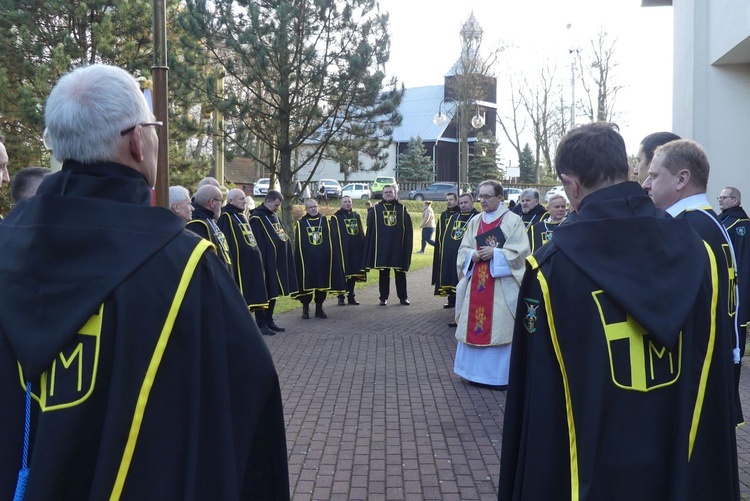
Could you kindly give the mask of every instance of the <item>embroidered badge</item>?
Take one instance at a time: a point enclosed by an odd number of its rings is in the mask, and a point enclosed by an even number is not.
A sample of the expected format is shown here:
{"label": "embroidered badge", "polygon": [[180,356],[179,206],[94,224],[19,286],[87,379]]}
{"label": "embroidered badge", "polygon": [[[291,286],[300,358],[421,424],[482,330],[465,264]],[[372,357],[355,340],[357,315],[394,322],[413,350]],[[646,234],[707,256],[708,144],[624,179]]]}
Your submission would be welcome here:
{"label": "embroidered badge", "polygon": [[465,232],[465,228],[467,224],[467,221],[456,220],[453,225],[451,233],[451,238],[454,240],[462,240]]}
{"label": "embroidered badge", "polygon": [[239,225],[244,239],[249,246],[253,247],[257,247],[257,242],[251,229],[249,224],[240,222]]}
{"label": "embroidered badge", "polygon": [[478,275],[477,291],[482,292],[485,290],[487,281],[489,278],[489,272],[487,266],[478,267],[477,273]]}
{"label": "embroidered badge", "polygon": [[744,227],[737,227],[736,230],[737,235],[740,236],[745,236],[746,232],[746,228]]}
{"label": "embroidered badge", "polygon": [[397,217],[396,212],[395,210],[390,210],[384,209],[383,214],[385,226],[395,226],[397,221]]}
{"label": "embroidered badge", "polygon": [[344,218],[347,233],[350,235],[357,235],[359,232],[359,230],[356,218]]}
{"label": "embroidered badge", "polygon": [[322,242],[322,232],[319,226],[313,226],[307,228],[308,238],[311,245],[320,245]]}
{"label": "embroidered badge", "polygon": [[474,332],[477,334],[482,334],[484,331],[483,326],[487,318],[484,312],[484,307],[477,307],[475,315],[475,319]]}
{"label": "embroidered badge", "polygon": [[289,239],[285,231],[282,227],[280,223],[272,223],[274,229],[281,241],[288,241]]}
{"label": "embroidered badge", "polygon": [[539,302],[540,301],[528,298],[523,298],[527,308],[527,313],[523,320],[523,324],[528,333],[532,334],[536,331],[536,327],[537,315],[536,311],[539,305]]}

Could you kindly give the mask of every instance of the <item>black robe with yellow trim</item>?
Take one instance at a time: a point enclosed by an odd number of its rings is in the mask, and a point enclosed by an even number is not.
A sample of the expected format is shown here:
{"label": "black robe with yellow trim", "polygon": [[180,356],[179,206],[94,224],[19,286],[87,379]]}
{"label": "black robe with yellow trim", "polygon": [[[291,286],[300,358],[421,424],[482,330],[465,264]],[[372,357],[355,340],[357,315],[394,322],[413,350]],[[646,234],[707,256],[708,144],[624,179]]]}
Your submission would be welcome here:
{"label": "black robe with yellow trim", "polygon": [[440,243],[446,230],[448,224],[448,220],[455,214],[459,212],[459,208],[457,207],[447,209],[440,214],[437,218],[434,239],[435,244],[433,247],[433,256],[432,279],[431,284],[435,286],[435,291],[434,295],[446,295],[440,292],[439,279],[441,267],[441,256],[442,252],[440,248]]}
{"label": "black robe with yellow trim", "polygon": [[719,298],[717,258],[684,221],[675,220],[658,210],[637,184],[628,182],[595,191],[583,199],[576,222],[567,222],[556,230],[553,241],[529,258],[518,301],[503,432],[498,500],[668,501],[738,499],[737,462],[734,426],[732,422],[731,360],[725,347],[727,334],[718,329],[715,305]]}
{"label": "black robe with yellow trim", "polygon": [[292,297],[308,294],[316,290],[327,291],[332,294],[346,293],[346,285],[343,266],[339,249],[338,235],[326,217],[321,215],[312,218],[306,214],[295,223],[295,260],[299,292]]}
{"label": "black robe with yellow trim", "polygon": [[409,271],[413,246],[413,232],[411,219],[404,205],[396,200],[389,203],[382,200],[368,211],[367,220],[367,231],[363,256],[363,268],[367,270],[372,269],[394,269],[400,271]]}
{"label": "black robe with yellow trim", "polygon": [[557,222],[552,222],[548,219],[531,225],[528,229],[531,251],[532,254],[553,239],[553,231],[555,231],[563,221]]}
{"label": "black robe with yellow trim", "polygon": [[[719,318],[724,320],[720,326],[729,333],[727,345],[723,348],[732,355],[734,350],[738,350],[738,356],[744,348],[740,345],[740,333],[735,323],[737,310],[737,270],[734,262],[732,244],[725,233],[722,225],[712,208],[708,205],[699,209],[689,209],[677,215],[676,218],[685,218],[696,232],[712,249],[717,258],[717,263],[719,274],[719,300],[717,308],[717,314]],[[739,392],[739,388],[734,386],[734,418],[736,425],[744,422]]]}
{"label": "black robe with yellow trim", "polygon": [[227,240],[231,259],[233,263],[234,277],[249,308],[254,310],[264,308],[268,305],[268,297],[266,289],[262,255],[250,226],[242,211],[233,205],[229,204],[223,208],[217,224]]}
{"label": "black robe with yellow trim", "polygon": [[435,288],[435,295],[445,295],[455,294],[457,285],[459,281],[457,269],[457,262],[458,252],[469,221],[480,212],[473,208],[470,212],[465,213],[459,212],[452,212],[450,217],[445,223],[441,234],[435,241],[435,256],[433,260],[433,284]]}
{"label": "black robe with yellow trim", "polygon": [[298,288],[292,247],[288,236],[282,226],[277,215],[262,204],[253,210],[249,223],[262,254],[265,272],[265,281],[269,300],[275,299],[280,296],[290,295],[297,292]]}
{"label": "black robe with yellow trim", "polygon": [[184,221],[167,209],[150,207],[151,191],[144,177],[132,169],[116,164],[79,165],[66,161],[61,172],[45,177],[37,196],[16,206],[0,229],[3,258],[0,262],[0,443],[0,499],[12,499],[22,455],[26,380],[31,383],[30,475],[24,500],[265,499],[289,499],[286,445],[280,388],[271,357],[231,277],[209,243],[184,230]]}
{"label": "black robe with yellow trim", "polygon": [[344,267],[344,272],[347,279],[353,278],[359,281],[364,281],[366,278],[365,273],[362,267],[362,256],[364,245],[365,234],[360,215],[353,211],[347,211],[342,208],[335,212],[331,219],[332,227],[335,226],[338,235],[339,249]]}
{"label": "black robe with yellow trim", "polygon": [[194,211],[192,215],[192,220],[186,224],[186,229],[190,230],[202,238],[210,241],[216,247],[218,255],[230,272],[234,273],[232,260],[226,237],[214,220],[213,212],[199,205],[194,204]]}
{"label": "black robe with yellow trim", "polygon": [[[745,354],[748,328],[750,328],[750,219],[742,207],[738,206],[723,211],[718,217],[725,228],[732,244],[736,261],[738,298],[737,321],[740,355],[740,360]],[[737,390],[737,400],[736,404],[738,411],[737,415],[739,423],[743,421],[741,402],[739,398],[739,384],[741,373],[742,363],[735,363],[735,386]]]}

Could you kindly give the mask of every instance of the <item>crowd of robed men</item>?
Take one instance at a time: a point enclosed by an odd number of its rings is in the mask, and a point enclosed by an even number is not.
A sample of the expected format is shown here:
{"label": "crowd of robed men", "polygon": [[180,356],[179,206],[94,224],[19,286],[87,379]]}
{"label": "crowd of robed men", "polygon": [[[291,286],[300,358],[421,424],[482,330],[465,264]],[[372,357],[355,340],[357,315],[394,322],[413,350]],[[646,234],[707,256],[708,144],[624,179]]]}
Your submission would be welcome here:
{"label": "crowd of robed men", "polygon": [[[45,138],[63,169],[42,179],[36,195],[19,202],[0,225],[0,330],[0,434],[0,497],[19,499],[289,499],[283,412],[278,380],[269,352],[248,312],[257,304],[267,327],[273,321],[271,301],[286,291],[315,300],[318,291],[348,294],[353,290],[340,277],[321,286],[307,265],[338,259],[323,251],[353,232],[355,223],[322,218],[311,203],[295,228],[298,250],[292,250],[277,217],[281,194],[273,193],[245,220],[241,193],[230,192],[225,208],[217,186],[200,187],[191,203],[186,194],[168,210],[151,206],[151,187],[155,183],[159,127],[133,77],[115,66],[91,65],[64,75],[53,88],[45,108]],[[508,380],[498,499],[680,500],[739,499],[735,427],[742,419],[736,390],[747,322],[745,239],[749,222],[736,189],[729,186],[718,195],[722,214],[714,214],[705,196],[710,164],[698,144],[665,133],[645,137],[639,152],[641,184],[631,181],[624,143],[613,124],[599,123],[576,126],[559,142],[554,164],[572,211],[561,224],[552,202],[548,218],[532,194],[517,216],[502,203],[502,186],[497,181],[482,182],[477,194],[483,212],[471,215],[470,197],[459,196],[457,213],[440,215],[434,287],[457,309],[457,369]],[[383,192],[383,200],[368,212],[361,259],[354,281],[367,269],[380,270],[380,304],[387,305],[390,270],[395,271],[398,299],[407,306],[406,279],[411,253],[411,221],[392,190]],[[265,298],[247,295],[240,277],[246,263],[231,244],[255,242],[263,268]],[[5,172],[8,154],[0,148],[0,168]],[[541,246],[530,254],[537,227]],[[460,240],[455,260],[445,252]]]}
{"label": "crowd of robed men", "polygon": [[397,294],[402,305],[409,305],[405,274],[410,268],[412,248],[412,223],[406,208],[397,200],[394,186],[384,186],[381,201],[367,212],[367,233],[359,214],[353,210],[351,196],[342,196],[341,207],[330,217],[320,214],[317,200],[310,198],[304,201],[305,213],[294,225],[294,240],[290,239],[282,225],[278,213],[284,198],[279,191],[269,189],[261,205],[248,211],[247,204],[250,199],[241,189],[229,189],[225,206],[217,180],[207,177],[200,184],[192,199],[185,188],[177,186],[170,187],[170,206],[173,212],[184,218],[188,229],[214,244],[220,259],[234,278],[262,334],[271,336],[286,330],[273,319],[276,300],[282,296],[290,296],[302,302],[302,319],[310,319],[310,306],[314,303],[314,317],[322,319],[329,318],[323,307],[327,295],[337,295],[339,305],[359,305],[355,292],[356,282],[365,280],[367,270],[378,269],[380,286],[380,305],[387,305],[390,292],[390,272],[394,271]]}

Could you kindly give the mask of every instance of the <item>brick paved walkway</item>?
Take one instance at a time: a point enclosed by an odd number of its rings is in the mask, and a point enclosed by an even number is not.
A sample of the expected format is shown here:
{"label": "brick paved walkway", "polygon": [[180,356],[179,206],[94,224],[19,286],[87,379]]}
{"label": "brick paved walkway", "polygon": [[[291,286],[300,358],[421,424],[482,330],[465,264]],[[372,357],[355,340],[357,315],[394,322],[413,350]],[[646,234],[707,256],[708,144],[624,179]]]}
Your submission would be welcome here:
{"label": "brick paved walkway", "polygon": [[[468,385],[452,373],[456,341],[448,324],[454,311],[441,308],[444,301],[431,295],[429,268],[408,274],[410,306],[400,306],[393,287],[388,307],[379,306],[377,285],[358,291],[359,306],[337,306],[335,298],[326,301],[327,320],[300,318],[301,309],[279,316],[276,321],[288,331],[266,339],[279,373],[286,415],[291,489],[293,500],[496,500],[505,393]],[[742,499],[750,499],[750,424],[738,431],[738,443]],[[750,368],[746,360],[743,378],[743,406],[750,419]]]}

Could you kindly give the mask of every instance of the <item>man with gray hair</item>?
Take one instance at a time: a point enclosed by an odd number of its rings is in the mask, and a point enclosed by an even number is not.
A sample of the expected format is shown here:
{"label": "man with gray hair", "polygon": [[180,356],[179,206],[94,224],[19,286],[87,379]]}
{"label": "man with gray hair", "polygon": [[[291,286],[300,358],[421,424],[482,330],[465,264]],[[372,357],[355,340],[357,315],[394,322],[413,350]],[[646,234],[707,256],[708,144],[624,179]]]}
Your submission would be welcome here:
{"label": "man with gray hair", "polygon": [[42,181],[50,172],[50,168],[40,167],[26,167],[15,174],[10,187],[10,193],[13,203],[16,204],[31,197],[36,194],[38,188]]}
{"label": "man with gray hair", "polygon": [[187,223],[187,222],[191,221],[194,208],[191,202],[189,191],[185,188],[181,186],[171,186],[169,189],[169,199],[170,209]]}
{"label": "man with gray hair", "polygon": [[228,245],[225,236],[216,223],[221,213],[223,198],[220,189],[212,185],[208,184],[198,189],[194,196],[194,210],[191,221],[187,223],[186,227],[203,238],[212,242],[216,248],[218,255],[231,273],[233,264],[231,259]]}
{"label": "man with gray hair", "polygon": [[542,204],[540,204],[540,198],[538,190],[532,188],[528,188],[523,191],[520,198],[521,213],[517,212],[521,217],[527,230],[535,223],[542,221],[548,217],[548,213]]}
{"label": "man with gray hair", "polygon": [[165,208],[150,207],[157,172],[158,126],[135,79],[121,68],[98,64],[77,69],[59,78],[44,107],[47,138],[63,170],[46,177],[37,194],[10,213],[0,228],[3,258],[0,265],[0,374],[0,499],[290,499],[284,421],[278,378],[269,353],[233,281],[207,242],[184,230],[184,221]]}

